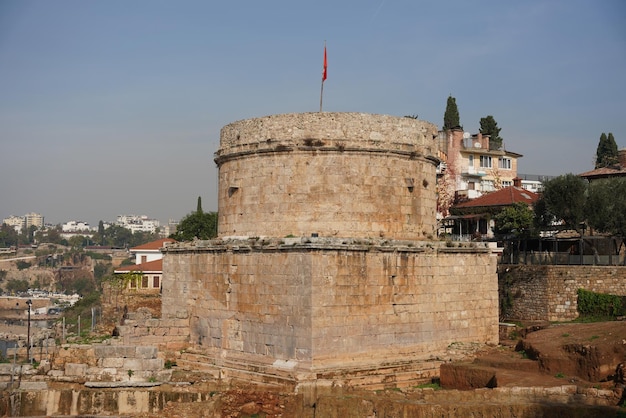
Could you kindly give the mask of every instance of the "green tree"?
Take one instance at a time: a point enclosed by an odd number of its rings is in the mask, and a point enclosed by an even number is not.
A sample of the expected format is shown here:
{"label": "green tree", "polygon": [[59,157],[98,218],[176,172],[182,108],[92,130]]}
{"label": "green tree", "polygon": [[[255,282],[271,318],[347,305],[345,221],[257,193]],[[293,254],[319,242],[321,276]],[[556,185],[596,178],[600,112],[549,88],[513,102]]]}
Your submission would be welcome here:
{"label": "green tree", "polygon": [[20,293],[25,292],[27,291],[29,287],[29,283],[25,280],[12,279],[7,282],[6,289],[6,291],[10,293]]}
{"label": "green tree", "polygon": [[0,227],[0,247],[6,247],[17,246],[18,242],[18,233],[13,227],[3,223]]}
{"label": "green tree", "polygon": [[201,206],[201,198],[198,196],[197,210],[189,214],[182,219],[178,225],[175,233],[169,236],[179,241],[189,241],[195,239],[210,239],[217,236],[217,212],[210,212],[204,213]]}
{"label": "green tree", "polygon": [[444,118],[443,131],[457,128],[461,128],[459,115],[458,108],[456,103],[456,99],[450,95],[447,100],[446,111],[445,109]]}
{"label": "green tree", "polygon": [[588,225],[597,231],[623,237],[626,237],[626,178],[612,178],[593,181],[589,184],[587,200],[585,206],[585,212]]}
{"label": "green tree", "polygon": [[499,135],[501,128],[497,127],[497,123],[492,115],[489,115],[485,117],[480,119],[480,127],[479,132],[483,135],[490,135],[489,144],[489,150],[498,150],[502,148],[503,137],[502,139]]}
{"label": "green tree", "polygon": [[24,244],[25,245],[34,243],[34,238],[36,230],[37,232],[37,228],[35,225],[31,225],[27,228],[23,228],[21,233],[18,236],[18,240],[20,244]]}
{"label": "green tree", "polygon": [[586,200],[587,182],[579,176],[572,174],[567,174],[556,177],[545,182],[543,192],[535,207],[537,216],[545,222],[551,220],[555,221],[568,229],[578,230],[585,217],[585,206]]}
{"label": "green tree", "polygon": [[112,225],[104,230],[104,234],[102,238],[96,241],[103,242],[103,245],[106,245],[119,248],[123,248],[132,246],[133,234],[130,230],[121,226],[117,225]]}
{"label": "green tree", "polygon": [[[104,245],[104,241],[105,231],[104,224],[102,220],[100,220],[98,224],[97,237],[99,238],[95,241],[99,243],[99,245]],[[96,239],[96,236],[94,236],[94,239]]]}
{"label": "green tree", "polygon": [[60,244],[63,240],[61,233],[61,227],[62,226],[58,225],[53,227],[47,228],[43,230],[37,231],[35,237],[38,242],[42,242],[54,244]]}
{"label": "green tree", "polygon": [[608,138],[605,133],[602,133],[597,147],[595,168],[609,167],[618,163],[618,148],[612,133],[609,133]]}
{"label": "green tree", "polygon": [[69,245],[73,248],[82,248],[85,241],[85,237],[81,235],[76,235],[71,237],[68,241]]}
{"label": "green tree", "polygon": [[528,205],[522,202],[517,202],[511,206],[507,207],[495,215],[494,216],[496,234],[503,235],[513,235],[519,237],[529,235],[533,225],[534,217],[534,212]]}

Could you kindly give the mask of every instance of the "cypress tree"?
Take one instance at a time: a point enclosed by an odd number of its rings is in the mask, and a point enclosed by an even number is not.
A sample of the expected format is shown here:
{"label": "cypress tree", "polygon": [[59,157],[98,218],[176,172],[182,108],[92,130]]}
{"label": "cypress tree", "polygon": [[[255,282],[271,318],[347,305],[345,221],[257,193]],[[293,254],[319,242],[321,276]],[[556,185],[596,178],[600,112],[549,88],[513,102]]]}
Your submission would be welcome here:
{"label": "cypress tree", "polygon": [[618,162],[618,154],[617,145],[614,138],[611,132],[608,137],[605,133],[602,133],[597,147],[595,169],[599,168],[612,166]]}
{"label": "cypress tree", "polygon": [[480,133],[484,135],[490,135],[489,144],[489,150],[497,150],[501,149],[503,140],[499,135],[501,128],[497,127],[497,123],[492,115],[489,115],[480,119]]}
{"label": "cypress tree", "polygon": [[460,123],[459,114],[455,98],[451,96],[448,96],[446,108],[444,115],[444,119],[443,130],[448,130],[456,128],[460,128]]}
{"label": "cypress tree", "polygon": [[199,214],[202,214],[203,212],[201,202],[201,196],[198,196],[197,204],[197,208],[196,212]]}

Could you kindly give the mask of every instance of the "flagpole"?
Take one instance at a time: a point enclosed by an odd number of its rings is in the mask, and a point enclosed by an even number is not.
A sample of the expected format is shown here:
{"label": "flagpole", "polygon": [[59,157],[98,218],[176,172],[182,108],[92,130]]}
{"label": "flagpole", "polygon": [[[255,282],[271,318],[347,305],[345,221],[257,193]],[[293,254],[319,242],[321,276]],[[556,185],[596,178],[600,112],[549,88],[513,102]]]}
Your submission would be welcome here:
{"label": "flagpole", "polygon": [[325,40],[324,47],[324,51],[323,68],[321,85],[320,100],[320,110],[318,111],[322,112],[323,98],[323,94],[324,82],[327,77],[327,63],[326,46],[326,42]]}
{"label": "flagpole", "polygon": [[324,82],[322,79],[321,85],[320,102],[320,108],[319,112],[322,112],[323,93]]}

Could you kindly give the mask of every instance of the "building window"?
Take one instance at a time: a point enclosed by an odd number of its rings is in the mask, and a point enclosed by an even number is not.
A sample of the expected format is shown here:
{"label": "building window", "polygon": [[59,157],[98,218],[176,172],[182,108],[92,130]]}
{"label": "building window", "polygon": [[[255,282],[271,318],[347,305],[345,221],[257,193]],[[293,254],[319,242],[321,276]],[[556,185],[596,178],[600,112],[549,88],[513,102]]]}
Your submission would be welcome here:
{"label": "building window", "polygon": [[142,275],[142,283],[141,287],[143,288],[147,288],[148,286],[148,276],[144,275],[143,277]]}
{"label": "building window", "polygon": [[471,153],[468,157],[468,167],[470,168],[474,168],[474,155],[472,154]]}
{"label": "building window", "polygon": [[137,282],[135,277],[132,277],[129,281],[130,288],[136,288],[137,286]]}
{"label": "building window", "polygon": [[512,166],[511,159],[506,157],[502,157],[498,159],[498,167],[501,169],[506,169],[510,170]]}
{"label": "building window", "polygon": [[153,288],[159,288],[160,286],[160,277],[158,276],[153,276]]}
{"label": "building window", "polygon": [[141,262],[142,264],[147,262],[147,257],[146,255],[142,255],[141,258]]}
{"label": "building window", "polygon": [[490,156],[481,155],[480,158],[480,167],[483,168],[492,168],[492,157]]}
{"label": "building window", "polygon": [[513,182],[511,181],[502,181],[502,186],[505,187],[509,187],[513,185]]}
{"label": "building window", "polygon": [[493,191],[495,190],[494,183],[493,181],[489,180],[485,180],[481,182],[482,190],[484,192],[488,192]]}

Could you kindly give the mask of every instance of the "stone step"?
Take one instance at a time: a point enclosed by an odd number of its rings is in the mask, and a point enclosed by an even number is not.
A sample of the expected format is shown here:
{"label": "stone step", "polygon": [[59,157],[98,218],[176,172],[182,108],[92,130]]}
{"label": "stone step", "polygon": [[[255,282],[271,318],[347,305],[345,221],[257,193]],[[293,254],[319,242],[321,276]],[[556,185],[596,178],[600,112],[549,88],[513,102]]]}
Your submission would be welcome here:
{"label": "stone step", "polygon": [[539,364],[537,361],[525,358],[522,358],[522,355],[517,353],[513,355],[488,355],[479,357],[474,360],[474,364],[488,367],[492,367],[500,369],[517,370],[529,372],[539,372]]}
{"label": "stone step", "polygon": [[212,356],[200,353],[189,352],[185,352],[177,362],[177,366],[187,370],[200,371],[210,373],[217,378],[226,379],[235,379],[260,382],[275,385],[291,385],[295,383],[296,379],[294,370],[282,370],[269,364],[252,363],[238,359],[225,359],[221,358],[217,360]]}
{"label": "stone step", "polygon": [[315,379],[344,382],[349,385],[372,389],[381,389],[393,387],[408,387],[428,382],[439,375],[440,361],[403,361],[374,366],[370,364],[362,364],[357,366],[333,367],[312,370],[282,369],[274,364],[251,362],[247,359],[225,358],[217,359],[213,356],[196,352],[185,352],[177,362],[177,366],[185,370],[204,372],[209,373],[216,378],[252,381],[275,385],[289,385],[294,384],[299,380],[306,380]]}

